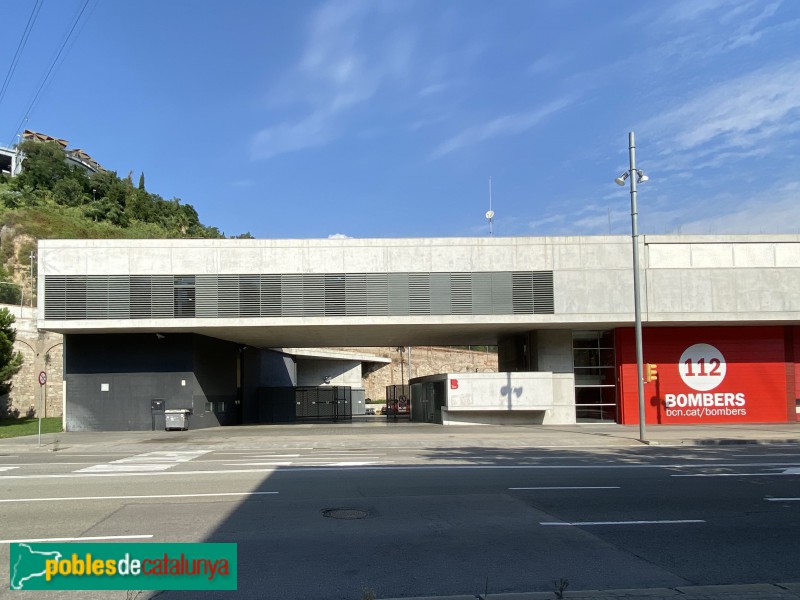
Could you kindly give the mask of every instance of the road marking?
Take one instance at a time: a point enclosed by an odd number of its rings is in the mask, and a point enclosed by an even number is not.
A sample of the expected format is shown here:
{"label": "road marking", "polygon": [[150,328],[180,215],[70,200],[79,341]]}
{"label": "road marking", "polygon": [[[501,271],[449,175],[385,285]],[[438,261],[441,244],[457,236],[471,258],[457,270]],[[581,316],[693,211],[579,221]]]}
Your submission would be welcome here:
{"label": "road marking", "polygon": [[755,458],[772,457],[780,457],[793,456],[795,457],[799,455],[796,453],[774,453],[770,454],[739,454],[735,456],[742,458],[751,457]]}
{"label": "road marking", "polygon": [[11,470],[19,468],[18,466],[0,466],[0,472],[10,471]]}
{"label": "road marking", "polygon": [[[40,479],[59,478],[149,476],[167,475],[173,477],[184,475],[262,473],[283,472],[324,471],[339,470],[412,470],[420,471],[427,470],[523,470],[588,469],[602,470],[617,469],[635,469],[719,467],[721,465],[695,465],[683,464],[659,465],[645,464],[633,465],[629,464],[617,465],[450,465],[446,464],[436,465],[404,465],[383,464],[363,466],[295,466],[287,467],[215,470],[196,470],[161,472],[93,472],[78,471],[68,474],[18,475],[0,475],[0,481],[14,479]],[[789,463],[758,463],[754,464],[729,464],[724,467],[785,465]]]}
{"label": "road marking", "polygon": [[38,502],[59,501],[77,501],[100,500],[154,499],[177,498],[217,497],[236,496],[265,495],[275,495],[280,492],[274,491],[263,491],[261,492],[237,492],[215,493],[177,494],[147,495],[105,496],[67,497],[37,498],[11,499],[1,499],[0,503]]}
{"label": "road marking", "polygon": [[540,522],[540,525],[547,526],[594,526],[617,525],[640,525],[663,524],[688,524],[705,523],[705,520],[698,520],[693,519],[689,520],[653,520],[631,521],[611,521],[579,522]]}
{"label": "road marking", "polygon": [[278,467],[283,466],[290,466],[294,463],[290,462],[252,462],[248,463],[226,463],[226,466],[232,466],[236,467],[247,466],[274,466]]}
{"label": "road marking", "polygon": [[737,477],[770,476],[800,475],[800,467],[792,467],[784,469],[780,472],[764,473],[765,472],[757,473],[711,473],[689,474],[674,474],[670,476],[675,477]]}
{"label": "road marking", "polygon": [[144,535],[129,535],[107,536],[70,537],[58,538],[23,539],[9,540],[0,540],[0,544],[27,543],[54,542],[76,542],[121,539],[149,539],[154,537],[153,534],[148,534]]}
{"label": "road marking", "polygon": [[611,489],[620,489],[620,486],[551,486],[547,487],[515,487],[507,488],[510,490],[588,490]]}
{"label": "road marking", "polygon": [[767,501],[776,502],[785,502],[796,501],[800,501],[800,498],[780,498],[767,497],[763,498]]}
{"label": "road marking", "polygon": [[120,459],[107,463],[92,466],[77,470],[78,473],[136,472],[138,471],[151,472],[164,471],[178,464],[190,461],[209,452],[205,450],[198,450],[194,451],[157,451],[145,453]]}

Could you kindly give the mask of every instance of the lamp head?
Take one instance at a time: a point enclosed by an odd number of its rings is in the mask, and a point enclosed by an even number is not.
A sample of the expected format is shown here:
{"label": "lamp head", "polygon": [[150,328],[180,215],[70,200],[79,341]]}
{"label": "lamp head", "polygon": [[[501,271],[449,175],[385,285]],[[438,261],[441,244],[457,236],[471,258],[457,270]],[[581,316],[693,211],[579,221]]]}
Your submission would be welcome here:
{"label": "lamp head", "polygon": [[640,184],[649,180],[649,177],[640,170],[637,170],[637,180]]}
{"label": "lamp head", "polygon": [[625,181],[626,181],[629,175],[630,174],[626,171],[614,180],[618,185],[623,186],[625,185]]}

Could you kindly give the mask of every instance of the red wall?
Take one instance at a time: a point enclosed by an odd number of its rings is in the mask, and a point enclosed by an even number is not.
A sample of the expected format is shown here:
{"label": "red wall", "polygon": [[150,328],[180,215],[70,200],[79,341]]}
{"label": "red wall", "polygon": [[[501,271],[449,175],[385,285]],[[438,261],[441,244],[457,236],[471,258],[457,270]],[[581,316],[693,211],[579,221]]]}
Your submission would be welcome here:
{"label": "red wall", "polygon": [[[795,396],[790,388],[798,388],[798,381],[792,382],[789,374],[796,368],[794,356],[787,356],[787,336],[793,328],[775,327],[689,327],[685,328],[646,328],[643,332],[643,362],[658,364],[658,381],[645,384],[645,407],[646,423],[656,424],[785,422],[794,411]],[[617,364],[619,381],[620,421],[627,424],[639,424],[634,330],[625,328],[616,331]],[[796,335],[791,346],[797,347]]]}

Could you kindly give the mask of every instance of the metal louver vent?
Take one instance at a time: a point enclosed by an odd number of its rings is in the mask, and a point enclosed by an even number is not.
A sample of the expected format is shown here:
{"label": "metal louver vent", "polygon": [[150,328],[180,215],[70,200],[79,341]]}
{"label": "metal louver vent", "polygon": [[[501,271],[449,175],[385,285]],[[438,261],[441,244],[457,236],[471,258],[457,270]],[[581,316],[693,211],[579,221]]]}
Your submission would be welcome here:
{"label": "metal louver vent", "polygon": [[515,272],[409,273],[257,274],[229,275],[142,275],[44,276],[45,301],[44,306],[45,318],[49,320],[136,319],[183,318],[302,317],[554,314],[553,271]]}

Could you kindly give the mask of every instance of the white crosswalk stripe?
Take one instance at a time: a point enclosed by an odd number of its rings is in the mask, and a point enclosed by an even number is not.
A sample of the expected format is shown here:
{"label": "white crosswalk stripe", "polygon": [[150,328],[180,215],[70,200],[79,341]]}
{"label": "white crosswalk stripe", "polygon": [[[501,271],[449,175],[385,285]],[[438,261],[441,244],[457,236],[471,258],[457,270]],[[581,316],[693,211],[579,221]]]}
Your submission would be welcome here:
{"label": "white crosswalk stripe", "polygon": [[210,451],[207,450],[199,450],[195,451],[162,451],[150,452],[116,460],[111,462],[88,467],[74,471],[78,473],[153,472],[165,471],[181,463],[190,461]]}

